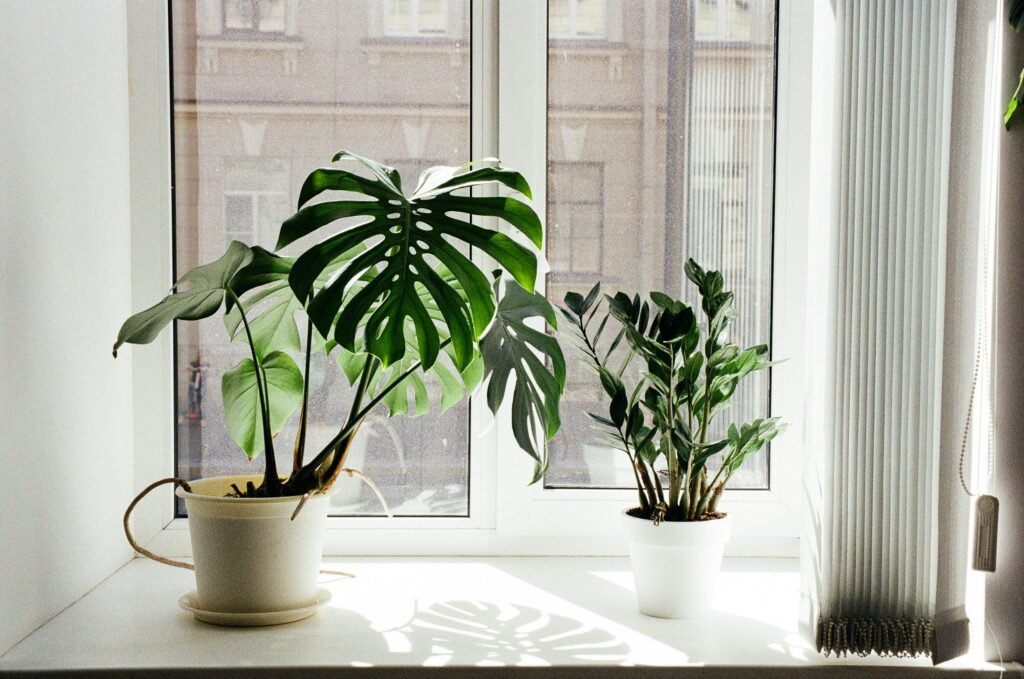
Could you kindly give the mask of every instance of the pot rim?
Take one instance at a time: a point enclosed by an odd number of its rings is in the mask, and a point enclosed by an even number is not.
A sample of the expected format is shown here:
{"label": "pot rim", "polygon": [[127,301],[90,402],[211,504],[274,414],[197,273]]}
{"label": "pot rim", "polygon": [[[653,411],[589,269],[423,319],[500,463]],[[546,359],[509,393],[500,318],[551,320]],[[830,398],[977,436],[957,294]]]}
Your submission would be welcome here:
{"label": "pot rim", "polygon": [[[175,489],[175,495],[185,500],[218,503],[269,504],[288,503],[295,504],[301,500],[302,495],[295,495],[276,497],[252,498],[244,498],[220,496],[187,491],[178,485]],[[211,477],[203,477],[193,480],[190,484],[219,481],[228,485],[233,482],[252,480],[262,480],[263,476],[250,474],[249,475],[226,475]],[[309,500],[328,497],[333,491],[329,489],[327,493],[322,492],[311,495]]]}
{"label": "pot rim", "polygon": [[[666,520],[661,522],[659,526],[696,526],[700,525],[711,526],[718,526],[725,522],[729,522],[730,518],[730,513],[724,513],[724,515],[713,519],[694,521],[670,521]],[[623,517],[637,521],[653,523],[650,519],[646,519],[634,516],[628,513],[635,507],[630,507],[620,511]]]}

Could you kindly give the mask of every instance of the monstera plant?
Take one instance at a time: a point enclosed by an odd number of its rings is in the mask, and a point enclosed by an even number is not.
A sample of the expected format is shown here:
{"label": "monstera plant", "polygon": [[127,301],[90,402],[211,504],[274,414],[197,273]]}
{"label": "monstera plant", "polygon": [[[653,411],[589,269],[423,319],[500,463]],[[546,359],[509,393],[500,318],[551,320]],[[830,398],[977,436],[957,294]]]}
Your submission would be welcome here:
{"label": "monstera plant", "polygon": [[[300,189],[297,212],[282,224],[277,251],[310,237],[326,234],[291,257],[233,241],[220,259],[187,272],[163,301],[125,321],[114,346],[114,356],[123,343],[148,344],[173,320],[198,320],[223,310],[227,334],[248,344],[248,356],[223,375],[222,388],[227,428],[250,458],[264,452],[266,464],[262,482],[232,487],[235,496],[249,498],[313,495],[329,489],[343,468],[347,449],[365,417],[380,403],[392,414],[424,414],[436,400],[443,411],[486,382],[487,403],[496,414],[515,374],[511,413],[515,440],[536,461],[535,481],[548,464],[542,443],[559,429],[559,402],[565,380],[565,362],[556,340],[532,325],[557,321],[551,305],[535,289],[543,226],[532,208],[518,198],[474,195],[472,188],[499,184],[530,199],[530,188],[521,174],[496,162],[458,167],[433,167],[422,173],[413,191],[406,193],[397,170],[343,150],[332,159],[350,165],[313,170]],[[334,356],[352,385],[352,406],[333,439],[312,455],[306,453],[310,357],[317,350]],[[275,453],[275,435],[297,411],[299,422],[289,474],[279,472]],[[496,262],[496,270],[488,273],[467,254],[472,247]],[[511,234],[475,222],[481,218],[498,218]]]}
{"label": "monstera plant", "polygon": [[[426,169],[411,192],[404,189],[398,171],[345,151],[333,157],[347,166],[316,169],[299,190],[298,211],[282,224],[276,250],[297,249],[296,257],[233,241],[220,259],[187,272],[160,303],[127,319],[114,345],[150,343],[172,320],[198,320],[223,311],[228,336],[247,345],[249,355],[223,375],[222,389],[227,429],[249,458],[265,454],[265,473],[191,480],[168,478],[153,483],[130,504],[123,523],[130,543],[140,553],[196,572],[197,592],[186,594],[179,603],[201,620],[228,625],[280,624],[312,615],[331,596],[316,583],[332,487],[345,468],[346,456],[362,422],[381,404],[392,414],[422,415],[436,403],[442,411],[486,384],[486,401],[496,414],[507,393],[512,391],[512,431],[518,443],[536,461],[535,481],[548,464],[543,443],[559,429],[558,407],[565,381],[565,362],[557,342],[542,330],[543,322],[555,325],[554,309],[535,289],[543,227],[535,212],[519,198],[475,195],[474,187],[502,186],[529,199],[531,190],[522,175],[497,163]],[[172,482],[186,506],[195,565],[175,561],[148,552],[131,537],[129,517],[136,503],[155,487]],[[317,351],[334,357],[351,386],[351,406],[331,440],[307,456],[310,358]],[[297,412],[298,426],[288,473],[278,471],[275,436]],[[474,251],[496,263],[490,274],[468,254]],[[507,233],[477,222],[503,221]]]}

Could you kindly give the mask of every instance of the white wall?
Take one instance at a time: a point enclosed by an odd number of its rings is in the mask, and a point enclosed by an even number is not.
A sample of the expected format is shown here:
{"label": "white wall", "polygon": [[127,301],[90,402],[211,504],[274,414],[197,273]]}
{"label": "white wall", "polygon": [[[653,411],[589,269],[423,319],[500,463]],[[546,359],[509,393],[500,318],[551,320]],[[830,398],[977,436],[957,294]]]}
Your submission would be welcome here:
{"label": "white wall", "polygon": [[0,0],[0,347],[0,654],[98,583],[132,556],[121,532],[120,517],[132,493],[131,355],[114,361],[109,354],[120,323],[130,311],[130,263],[128,128],[128,87],[124,1],[111,0],[74,3],[63,0]]}

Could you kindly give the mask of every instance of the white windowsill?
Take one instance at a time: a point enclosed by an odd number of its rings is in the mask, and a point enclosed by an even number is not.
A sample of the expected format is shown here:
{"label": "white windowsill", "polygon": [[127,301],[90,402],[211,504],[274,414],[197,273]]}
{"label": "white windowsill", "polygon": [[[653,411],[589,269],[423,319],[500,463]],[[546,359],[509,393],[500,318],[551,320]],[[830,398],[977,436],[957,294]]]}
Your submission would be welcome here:
{"label": "white windowsill", "polygon": [[[670,621],[644,617],[636,611],[628,560],[620,557],[375,558],[328,560],[329,567],[357,574],[355,579],[321,576],[334,598],[315,617],[289,625],[243,630],[201,624],[177,606],[178,596],[194,588],[193,573],[141,559],[134,560],[0,658],[0,671],[120,668],[136,677],[141,669],[202,669],[239,667],[275,669],[306,668],[301,676],[312,676],[313,668],[376,667],[599,666],[598,676],[614,676],[610,668],[642,665],[681,667],[723,666],[723,676],[744,676],[736,666],[744,666],[761,679],[800,667],[819,673],[829,665],[829,676],[849,676],[859,666],[858,676],[887,677],[917,675],[931,664],[927,659],[823,658],[797,632],[798,569],[796,559],[726,559],[715,613],[705,621]],[[937,669],[944,676],[998,676],[998,667],[961,664],[962,672]]]}

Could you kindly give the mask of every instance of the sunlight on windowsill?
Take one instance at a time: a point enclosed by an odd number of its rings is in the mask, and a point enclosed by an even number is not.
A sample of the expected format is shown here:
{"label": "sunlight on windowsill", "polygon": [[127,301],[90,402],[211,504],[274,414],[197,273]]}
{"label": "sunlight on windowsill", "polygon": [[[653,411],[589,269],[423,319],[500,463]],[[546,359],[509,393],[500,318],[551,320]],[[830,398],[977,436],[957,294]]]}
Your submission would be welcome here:
{"label": "sunlight on windowsill", "polygon": [[293,624],[245,630],[203,625],[177,606],[178,597],[194,588],[193,574],[137,558],[0,658],[0,671],[17,669],[226,667],[241,664],[260,667],[485,666],[816,666],[827,664],[931,667],[928,659],[823,659],[797,630],[799,575],[796,559],[726,559],[712,617],[697,621],[655,619],[638,614],[628,559],[616,557],[433,557],[328,559],[329,568],[354,573],[355,579],[324,575],[321,584],[333,597],[314,617]]}

